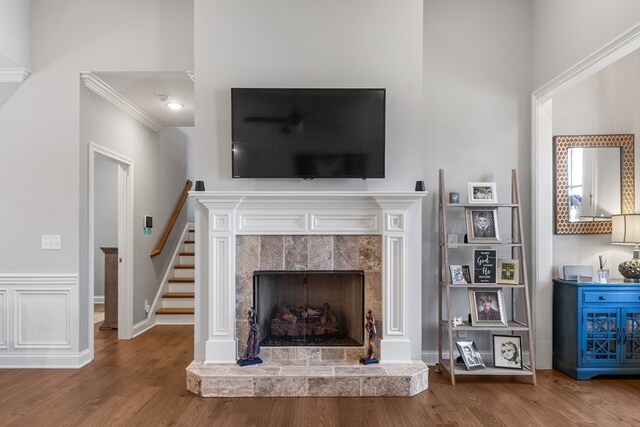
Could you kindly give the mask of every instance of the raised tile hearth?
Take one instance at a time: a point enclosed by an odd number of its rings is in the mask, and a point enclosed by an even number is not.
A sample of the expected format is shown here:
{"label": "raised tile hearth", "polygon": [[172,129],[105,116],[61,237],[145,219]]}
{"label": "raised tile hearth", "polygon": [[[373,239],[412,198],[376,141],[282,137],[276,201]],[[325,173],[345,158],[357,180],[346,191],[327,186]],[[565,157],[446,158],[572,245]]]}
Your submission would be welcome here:
{"label": "raised tile hearth", "polygon": [[187,390],[203,397],[272,397],[337,396],[413,396],[427,389],[428,381],[428,367],[421,361],[393,364],[362,365],[356,362],[350,361],[311,359],[285,359],[269,361],[263,364],[243,367],[236,365],[208,365],[201,362],[192,362],[187,369]]}

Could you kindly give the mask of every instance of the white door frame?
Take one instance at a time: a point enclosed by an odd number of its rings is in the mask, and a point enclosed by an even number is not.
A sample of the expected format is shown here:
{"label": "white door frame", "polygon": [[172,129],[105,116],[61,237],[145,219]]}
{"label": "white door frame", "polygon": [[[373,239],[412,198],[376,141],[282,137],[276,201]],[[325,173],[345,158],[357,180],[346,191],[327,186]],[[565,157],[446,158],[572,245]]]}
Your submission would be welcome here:
{"label": "white door frame", "polygon": [[552,98],[554,94],[583,80],[599,71],[640,47],[640,23],[558,76],[532,93],[532,186],[533,208],[533,273],[532,292],[534,307],[533,312],[536,354],[536,366],[541,369],[552,369],[552,341],[553,267],[553,191],[552,126]]}
{"label": "white door frame", "polygon": [[[89,170],[88,201],[89,205],[88,244],[89,261],[88,266],[89,283],[88,302],[90,308],[89,313],[93,313],[94,297],[94,279],[95,203],[95,158],[100,157],[116,162],[118,166],[118,256],[119,260],[118,269],[118,339],[130,339],[133,335],[133,198],[133,183],[134,161],[113,151],[93,143],[89,143]],[[91,357],[93,360],[94,342],[93,315],[89,315],[89,347],[91,351]]]}

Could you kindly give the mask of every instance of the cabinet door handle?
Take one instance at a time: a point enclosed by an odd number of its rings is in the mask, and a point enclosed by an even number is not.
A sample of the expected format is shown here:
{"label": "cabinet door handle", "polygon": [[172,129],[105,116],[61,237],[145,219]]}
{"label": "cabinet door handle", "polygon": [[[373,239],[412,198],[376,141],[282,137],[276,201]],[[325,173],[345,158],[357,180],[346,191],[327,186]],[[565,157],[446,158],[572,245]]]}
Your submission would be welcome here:
{"label": "cabinet door handle", "polygon": [[604,296],[599,296],[598,299],[602,301],[603,301],[607,298]]}

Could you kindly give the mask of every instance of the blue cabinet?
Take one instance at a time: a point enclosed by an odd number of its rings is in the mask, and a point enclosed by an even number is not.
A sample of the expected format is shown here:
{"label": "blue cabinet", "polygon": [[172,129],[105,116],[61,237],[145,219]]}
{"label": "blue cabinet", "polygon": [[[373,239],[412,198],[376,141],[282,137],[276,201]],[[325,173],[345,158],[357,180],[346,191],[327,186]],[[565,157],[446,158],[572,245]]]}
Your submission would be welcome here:
{"label": "blue cabinet", "polygon": [[640,284],[616,283],[612,284],[582,283],[560,280],[554,280],[553,323],[553,367],[577,379],[582,380],[605,374],[640,374]]}

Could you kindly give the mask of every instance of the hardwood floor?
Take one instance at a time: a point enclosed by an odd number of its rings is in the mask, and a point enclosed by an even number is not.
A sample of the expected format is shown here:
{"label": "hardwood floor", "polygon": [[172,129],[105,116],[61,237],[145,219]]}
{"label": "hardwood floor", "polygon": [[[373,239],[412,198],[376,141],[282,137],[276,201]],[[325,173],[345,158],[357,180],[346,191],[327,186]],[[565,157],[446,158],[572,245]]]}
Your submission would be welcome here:
{"label": "hardwood floor", "polygon": [[609,426],[640,425],[640,378],[619,378],[576,381],[556,371],[539,371],[538,386],[527,384],[527,379],[513,380],[502,377],[492,378],[462,378],[454,388],[444,375],[430,372],[428,391],[412,398],[200,398],[186,391],[184,369],[193,359],[193,328],[188,326],[158,326],[134,340],[117,342],[116,331],[95,331],[95,361],[80,370],[0,370],[0,425],[41,426],[90,425],[112,425],[249,426],[419,426],[438,425],[555,426],[586,425]]}

